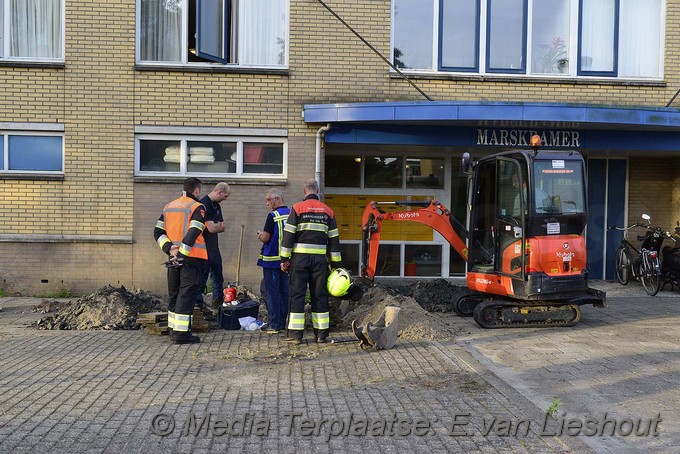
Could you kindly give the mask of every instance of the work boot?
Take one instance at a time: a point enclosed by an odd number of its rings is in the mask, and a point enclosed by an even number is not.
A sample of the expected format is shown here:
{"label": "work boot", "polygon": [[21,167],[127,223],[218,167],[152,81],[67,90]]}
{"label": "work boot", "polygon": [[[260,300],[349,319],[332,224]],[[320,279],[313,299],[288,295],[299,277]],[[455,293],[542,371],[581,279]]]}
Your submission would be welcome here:
{"label": "work boot", "polygon": [[211,304],[211,308],[213,316],[216,318],[220,315],[219,314],[220,309],[223,305],[223,301],[221,300],[213,300]]}
{"label": "work boot", "polygon": [[169,337],[172,343],[175,339],[175,332],[172,328],[168,327],[168,331]]}
{"label": "work boot", "polygon": [[314,330],[315,334],[315,339],[317,343],[327,343],[329,334],[329,330],[327,329],[316,329]]}
{"label": "work boot", "polygon": [[290,331],[288,335],[284,340],[285,342],[290,343],[294,345],[300,345],[302,342],[303,335],[303,331]]}
{"label": "work boot", "polygon": [[177,344],[193,344],[202,342],[198,336],[194,336],[191,332],[175,332],[175,336],[174,343]]}

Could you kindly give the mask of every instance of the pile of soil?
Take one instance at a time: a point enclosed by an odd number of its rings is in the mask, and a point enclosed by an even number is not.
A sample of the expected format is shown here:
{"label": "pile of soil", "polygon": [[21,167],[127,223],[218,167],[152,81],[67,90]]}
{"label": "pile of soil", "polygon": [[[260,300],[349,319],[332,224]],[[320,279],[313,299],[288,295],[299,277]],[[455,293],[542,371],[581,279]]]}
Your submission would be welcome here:
{"label": "pile of soil", "polygon": [[[352,321],[356,320],[358,324],[363,326],[369,321],[376,322],[386,306],[396,306],[401,308],[399,315],[399,338],[410,340],[437,340],[450,339],[458,332],[458,328],[447,323],[444,318],[435,313],[453,312],[451,301],[455,295],[464,289],[449,283],[443,279],[439,279],[432,281],[418,281],[410,285],[406,285],[398,283],[381,283],[367,289],[362,299],[354,303],[343,301],[336,316],[338,321],[337,328],[341,330],[350,330]],[[333,310],[330,317],[333,319]]]}
{"label": "pile of soil", "polygon": [[34,312],[46,313],[56,311],[55,315],[45,316],[32,325],[35,329],[50,330],[124,330],[139,329],[135,319],[139,313],[162,311],[167,311],[167,304],[163,296],[144,290],[128,290],[124,287],[116,288],[109,285],[89,295],[70,302],[46,301],[33,308]]}
{"label": "pile of soil", "polygon": [[[330,305],[331,329],[349,331],[353,320],[364,326],[368,321],[376,322],[387,305],[400,307],[399,322],[399,339],[418,340],[435,340],[450,339],[459,329],[446,322],[446,318],[438,314],[453,312],[451,301],[465,288],[454,285],[443,279],[405,283],[401,281],[388,281],[379,283],[366,290],[364,296],[358,302],[342,301],[331,298]],[[34,308],[34,312],[54,314],[42,318],[32,326],[37,329],[50,330],[122,330],[139,329],[135,319],[139,313],[167,311],[166,297],[144,290],[128,290],[124,287],[106,286],[91,294],[73,301],[65,302],[46,300]],[[237,286],[237,298],[242,301],[251,300],[258,301],[262,299],[244,287]],[[267,321],[265,305],[261,303],[259,319]]]}

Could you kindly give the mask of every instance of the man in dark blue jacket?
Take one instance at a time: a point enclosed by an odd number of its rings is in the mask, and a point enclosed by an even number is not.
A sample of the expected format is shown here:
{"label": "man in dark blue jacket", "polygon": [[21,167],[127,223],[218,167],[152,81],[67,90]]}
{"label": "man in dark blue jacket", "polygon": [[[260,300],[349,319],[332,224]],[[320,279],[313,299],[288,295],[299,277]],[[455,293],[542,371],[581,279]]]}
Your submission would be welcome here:
{"label": "man in dark blue jacket", "polygon": [[263,269],[264,294],[269,320],[268,334],[277,334],[284,329],[288,313],[289,295],[289,281],[287,273],[281,270],[280,248],[285,224],[291,209],[284,205],[283,194],[279,189],[269,189],[265,195],[265,203],[271,211],[267,216],[263,229],[257,232],[258,238],[263,244],[258,263]]}

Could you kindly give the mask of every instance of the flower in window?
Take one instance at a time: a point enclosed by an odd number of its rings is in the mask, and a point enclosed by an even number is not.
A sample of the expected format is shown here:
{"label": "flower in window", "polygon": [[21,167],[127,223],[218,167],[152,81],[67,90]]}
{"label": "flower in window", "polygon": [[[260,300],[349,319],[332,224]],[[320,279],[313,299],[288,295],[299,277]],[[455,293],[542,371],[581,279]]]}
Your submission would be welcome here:
{"label": "flower in window", "polygon": [[556,36],[552,40],[551,44],[546,44],[538,45],[538,54],[536,60],[536,72],[543,73],[560,73],[565,72],[568,61],[567,56],[567,47],[564,41],[560,36]]}

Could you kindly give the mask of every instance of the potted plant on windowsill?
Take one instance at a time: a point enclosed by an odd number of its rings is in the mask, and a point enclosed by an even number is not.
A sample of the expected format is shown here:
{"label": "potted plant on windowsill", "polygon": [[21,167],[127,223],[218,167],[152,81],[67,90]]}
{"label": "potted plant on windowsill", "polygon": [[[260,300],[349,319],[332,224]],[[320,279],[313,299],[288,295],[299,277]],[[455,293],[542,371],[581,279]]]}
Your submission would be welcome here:
{"label": "potted plant on windowsill", "polygon": [[536,45],[538,49],[535,61],[535,71],[539,73],[568,73],[568,58],[567,47],[564,41],[560,36],[556,36],[552,40],[551,44]]}

